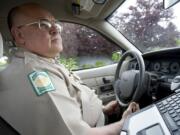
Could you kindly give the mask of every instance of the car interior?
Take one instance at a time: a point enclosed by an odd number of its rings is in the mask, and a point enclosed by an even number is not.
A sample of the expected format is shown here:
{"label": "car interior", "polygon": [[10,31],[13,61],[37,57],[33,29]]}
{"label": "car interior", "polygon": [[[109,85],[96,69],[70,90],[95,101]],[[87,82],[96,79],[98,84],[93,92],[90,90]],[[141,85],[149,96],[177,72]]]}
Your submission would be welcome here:
{"label": "car interior", "polygon": [[[180,134],[180,73],[180,30],[178,26],[180,22],[180,18],[176,9],[180,8],[180,4],[179,0],[144,0],[135,0],[134,3],[129,0],[45,0],[1,0],[0,9],[0,72],[5,69],[10,61],[11,51],[14,47],[14,43],[7,26],[7,15],[9,10],[13,7],[20,4],[28,2],[33,2],[38,3],[53,13],[56,19],[61,21],[63,27],[62,38],[64,38],[64,55],[73,53],[67,51],[75,48],[72,44],[81,42],[79,48],[76,48],[79,52],[72,52],[79,55],[81,66],[77,66],[77,62],[70,56],[71,59],[62,59],[66,62],[70,60],[70,69],[81,78],[84,84],[95,90],[98,96],[104,104],[116,99],[122,108],[107,118],[107,123],[118,121],[120,119],[123,112],[130,102],[134,101],[139,103],[141,110],[131,115],[126,121],[120,134],[121,135],[171,135]],[[0,112],[0,134],[10,135],[19,134],[7,120],[2,117]],[[71,41],[67,35],[71,33],[74,34],[74,31],[77,31],[76,37],[71,36],[75,41]],[[95,66],[90,65],[91,61],[95,61]],[[135,5],[140,6],[135,8]],[[77,36],[79,39],[75,40]],[[81,38],[87,36],[87,38]]]}

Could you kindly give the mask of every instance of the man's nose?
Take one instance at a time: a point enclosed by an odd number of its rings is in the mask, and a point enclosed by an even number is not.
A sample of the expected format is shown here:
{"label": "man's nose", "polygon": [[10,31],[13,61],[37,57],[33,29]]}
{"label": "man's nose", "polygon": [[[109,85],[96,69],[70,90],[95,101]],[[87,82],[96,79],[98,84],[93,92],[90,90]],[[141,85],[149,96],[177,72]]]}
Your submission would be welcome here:
{"label": "man's nose", "polygon": [[60,30],[57,26],[53,24],[51,28],[50,29],[50,34],[53,35],[60,34]]}

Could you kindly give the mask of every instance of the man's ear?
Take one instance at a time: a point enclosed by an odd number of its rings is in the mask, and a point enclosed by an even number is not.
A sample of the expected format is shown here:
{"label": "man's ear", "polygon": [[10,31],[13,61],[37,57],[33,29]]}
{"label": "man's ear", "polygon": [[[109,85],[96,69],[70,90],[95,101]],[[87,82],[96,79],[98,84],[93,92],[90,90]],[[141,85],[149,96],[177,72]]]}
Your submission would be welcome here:
{"label": "man's ear", "polygon": [[17,28],[13,27],[12,26],[11,32],[14,39],[17,44],[23,46],[25,43],[24,36],[21,30]]}

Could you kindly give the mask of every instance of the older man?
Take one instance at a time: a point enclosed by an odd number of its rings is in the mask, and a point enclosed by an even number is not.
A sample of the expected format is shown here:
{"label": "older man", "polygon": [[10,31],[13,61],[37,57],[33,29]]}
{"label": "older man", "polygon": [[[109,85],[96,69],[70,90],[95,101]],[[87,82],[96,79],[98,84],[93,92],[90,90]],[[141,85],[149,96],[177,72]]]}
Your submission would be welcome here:
{"label": "older man", "polygon": [[52,14],[37,4],[29,3],[15,7],[8,14],[8,25],[17,47],[15,51],[9,66],[1,73],[0,77],[6,78],[0,82],[2,91],[0,99],[0,108],[1,106],[0,115],[4,118],[16,129],[23,135],[67,135],[71,134],[76,135],[118,135],[127,116],[138,109],[138,105],[135,103],[131,103],[127,110],[120,121],[109,125],[103,126],[104,122],[104,113],[108,113],[118,106],[116,101],[111,102],[103,108],[102,103],[94,93],[94,91],[83,85],[78,77],[64,68],[56,59],[56,58],[63,49],[61,35],[60,36],[61,27],[59,21],[55,19]]}

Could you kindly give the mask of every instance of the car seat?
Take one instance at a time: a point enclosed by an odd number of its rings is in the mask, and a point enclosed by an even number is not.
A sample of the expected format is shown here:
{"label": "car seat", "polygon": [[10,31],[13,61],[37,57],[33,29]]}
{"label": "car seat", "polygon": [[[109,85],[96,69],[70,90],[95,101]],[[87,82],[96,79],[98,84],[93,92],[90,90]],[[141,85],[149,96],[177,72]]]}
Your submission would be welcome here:
{"label": "car seat", "polygon": [[[0,116],[0,135],[21,135],[9,124]],[[3,56],[3,41],[1,33],[0,34],[0,58],[4,57]],[[0,79],[2,79],[1,77]]]}

